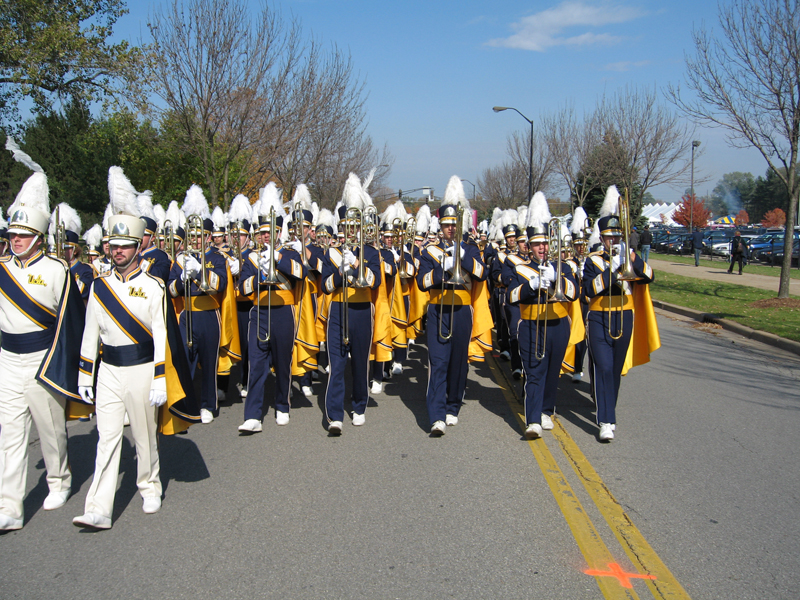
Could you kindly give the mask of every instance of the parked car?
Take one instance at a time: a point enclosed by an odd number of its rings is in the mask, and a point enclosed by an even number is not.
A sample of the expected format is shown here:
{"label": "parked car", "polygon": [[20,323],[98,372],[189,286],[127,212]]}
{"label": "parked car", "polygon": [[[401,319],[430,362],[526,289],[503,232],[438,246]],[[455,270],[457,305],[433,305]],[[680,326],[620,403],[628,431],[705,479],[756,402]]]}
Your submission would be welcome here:
{"label": "parked car", "polygon": [[[782,264],[784,255],[783,240],[780,244],[776,243],[774,249],[765,249],[758,252],[757,258],[760,262],[772,265],[778,265]],[[792,259],[791,263],[793,267],[798,265],[798,257],[800,254],[800,240],[795,240],[793,246]]]}

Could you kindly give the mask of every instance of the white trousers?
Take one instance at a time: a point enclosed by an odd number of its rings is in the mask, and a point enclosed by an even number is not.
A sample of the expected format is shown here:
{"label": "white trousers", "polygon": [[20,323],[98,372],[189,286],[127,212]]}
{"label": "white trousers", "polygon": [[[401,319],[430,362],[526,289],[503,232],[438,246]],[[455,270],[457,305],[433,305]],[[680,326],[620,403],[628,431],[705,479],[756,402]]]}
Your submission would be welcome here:
{"label": "white trousers", "polygon": [[23,518],[23,501],[25,493],[28,464],[28,446],[32,418],[35,423],[47,472],[47,481],[50,492],[67,491],[71,489],[71,474],[68,463],[65,414],[66,398],[49,390],[38,382],[35,377],[47,350],[26,354],[17,354],[3,350],[0,354],[0,465],[2,472],[0,479],[0,512],[17,519]]}
{"label": "white trousers", "polygon": [[118,479],[124,416],[127,411],[137,456],[137,486],[143,498],[152,497],[161,497],[162,491],[157,440],[157,422],[158,408],[149,405],[149,394],[154,374],[154,362],[130,367],[115,367],[102,362],[99,369],[96,398],[96,419],[99,438],[98,443],[94,477],[85,502],[85,511],[111,518]]}

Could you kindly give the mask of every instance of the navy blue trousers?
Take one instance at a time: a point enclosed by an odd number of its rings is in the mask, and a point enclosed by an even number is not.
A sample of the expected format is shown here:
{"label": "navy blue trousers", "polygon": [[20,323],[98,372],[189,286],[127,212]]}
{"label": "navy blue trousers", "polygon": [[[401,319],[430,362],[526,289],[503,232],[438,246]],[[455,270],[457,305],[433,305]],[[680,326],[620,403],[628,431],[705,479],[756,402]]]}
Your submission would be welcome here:
{"label": "navy blue trousers", "polygon": [[[250,312],[248,338],[249,356],[250,360],[248,393],[245,401],[244,418],[262,420],[265,413],[264,402],[266,382],[274,365],[276,379],[275,390],[275,411],[289,412],[290,407],[292,351],[295,338],[295,307],[290,305],[271,308],[271,324],[267,307],[253,307]],[[257,336],[265,339],[271,325],[270,338],[267,342],[260,341]],[[260,313],[260,322],[257,327],[258,310]]]}
{"label": "navy blue trousers", "polygon": [[[193,346],[190,350],[187,345],[187,357],[189,362],[191,377],[194,378],[198,363],[201,369],[200,407],[214,412],[218,409],[217,392],[217,373],[221,331],[219,314],[218,310],[192,310],[192,338]],[[179,323],[183,339],[186,340],[186,327],[187,309],[180,314]]]}
{"label": "navy blue trousers", "polygon": [[[591,365],[593,393],[597,407],[597,423],[616,423],[615,411],[621,380],[622,370],[631,338],[633,322],[633,310],[623,311],[589,311],[587,321],[587,336]],[[624,329],[622,337],[616,341],[609,336],[609,314],[611,318],[611,332],[617,336],[621,322]]]}
{"label": "navy blue trousers", "polygon": [[369,390],[370,362],[369,357],[374,325],[374,309],[370,302],[349,303],[348,320],[349,343],[346,347],[343,343],[343,304],[339,302],[331,302],[327,328],[327,347],[330,369],[325,399],[325,409],[328,422],[344,420],[345,372],[349,351],[352,382],[352,409],[355,414],[364,414],[369,398]]}
{"label": "navy blue trousers", "polygon": [[518,336],[518,328],[521,318],[519,305],[505,304],[503,308],[506,321],[508,325],[509,339],[509,346],[511,367],[512,371],[522,368],[522,364],[520,354]]}
{"label": "navy blue trousers", "polygon": [[241,385],[246,388],[248,384],[249,358],[249,344],[248,340],[249,314],[253,304],[249,302],[237,302],[237,311],[238,327],[241,353],[242,357],[241,363]]}
{"label": "navy blue trousers", "polygon": [[544,349],[544,355],[541,360],[536,358],[537,342],[537,329],[535,320],[521,320],[518,333],[520,355],[526,377],[524,388],[524,405],[527,425],[541,422],[541,416],[543,412],[549,415],[554,414],[560,370],[568,344],[571,326],[569,318],[546,320],[547,325],[545,334],[545,321],[540,322],[538,330],[538,350],[540,355]]}
{"label": "navy blue trousers", "polygon": [[449,304],[444,307],[441,331],[444,335],[453,334],[449,340],[443,340],[439,335],[439,322],[440,310],[438,304],[429,304],[427,312],[428,316],[427,342],[429,357],[429,375],[426,399],[430,422],[444,421],[447,414],[458,416],[463,400],[468,372],[468,356],[473,320],[472,306],[455,306],[452,315],[453,324],[451,329],[451,310]]}
{"label": "navy blue trousers", "polygon": [[492,295],[491,304],[495,327],[497,334],[498,347],[500,351],[508,351],[510,348],[508,321],[504,310],[506,295],[506,288],[495,288]]}

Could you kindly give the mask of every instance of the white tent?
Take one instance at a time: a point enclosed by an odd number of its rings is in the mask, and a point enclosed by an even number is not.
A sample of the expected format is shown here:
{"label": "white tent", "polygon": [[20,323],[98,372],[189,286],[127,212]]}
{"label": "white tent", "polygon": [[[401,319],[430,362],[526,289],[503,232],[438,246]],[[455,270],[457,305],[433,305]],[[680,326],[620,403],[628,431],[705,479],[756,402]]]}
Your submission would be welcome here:
{"label": "white tent", "polygon": [[[668,225],[672,226],[676,225],[672,218],[673,214],[677,210],[678,205],[674,203],[667,204],[665,203],[657,203],[643,206],[642,211],[642,216],[646,217],[650,224],[661,224],[662,222]],[[663,214],[665,218],[661,218]]]}

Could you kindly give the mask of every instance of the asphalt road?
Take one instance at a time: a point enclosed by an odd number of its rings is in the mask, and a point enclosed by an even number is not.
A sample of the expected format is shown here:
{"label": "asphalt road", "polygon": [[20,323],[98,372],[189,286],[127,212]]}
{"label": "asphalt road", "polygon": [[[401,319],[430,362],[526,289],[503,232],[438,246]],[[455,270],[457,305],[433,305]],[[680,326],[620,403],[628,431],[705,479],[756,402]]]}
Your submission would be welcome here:
{"label": "asphalt road", "polygon": [[[271,409],[262,433],[241,438],[242,404],[225,407],[213,424],[192,426],[188,434],[161,439],[164,504],[159,514],[144,515],[135,485],[135,456],[127,433],[111,531],[91,532],[74,527],[70,520],[81,513],[92,475],[96,436],[94,422],[69,424],[74,495],[63,508],[48,513],[40,509],[47,490],[38,441],[32,436],[25,528],[0,535],[0,598],[92,599],[97,598],[553,598],[800,598],[798,501],[799,357],[669,316],[658,316],[663,348],[623,379],[615,442],[599,444],[587,385],[562,380],[558,425],[539,442],[525,442],[516,413],[520,408],[505,391],[509,364],[491,361],[472,368],[460,422],[439,439],[429,438],[424,399],[427,378],[424,346],[412,347],[408,369],[369,404],[364,428],[346,424],[341,438],[330,438],[323,427],[320,403],[305,401],[296,388],[290,425],[278,428]],[[637,562],[663,565],[649,572],[656,580],[635,579],[624,589],[623,579],[586,575],[586,569],[614,561],[624,573],[645,574]],[[325,384],[313,386],[321,398]],[[600,478],[591,482],[591,466]]]}

